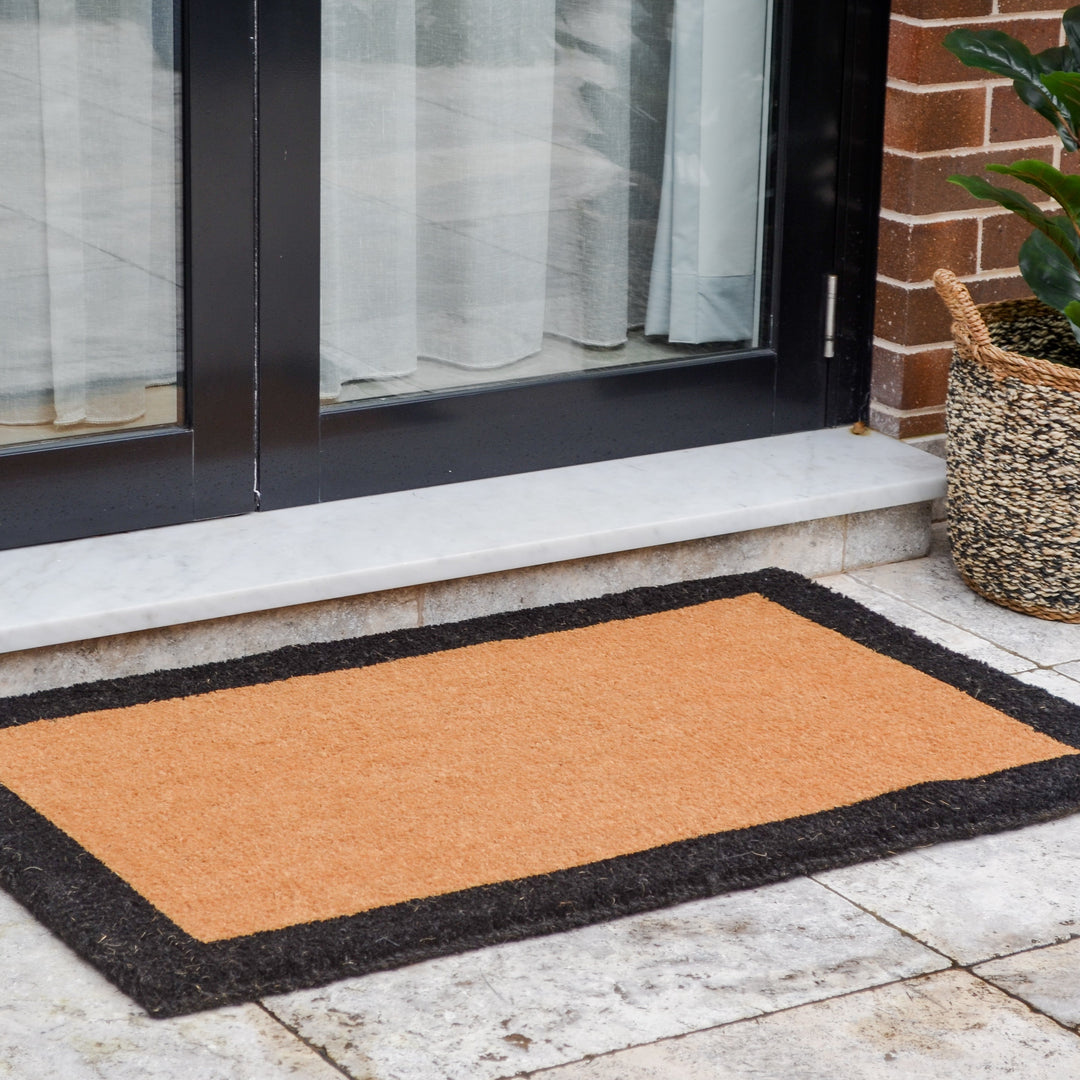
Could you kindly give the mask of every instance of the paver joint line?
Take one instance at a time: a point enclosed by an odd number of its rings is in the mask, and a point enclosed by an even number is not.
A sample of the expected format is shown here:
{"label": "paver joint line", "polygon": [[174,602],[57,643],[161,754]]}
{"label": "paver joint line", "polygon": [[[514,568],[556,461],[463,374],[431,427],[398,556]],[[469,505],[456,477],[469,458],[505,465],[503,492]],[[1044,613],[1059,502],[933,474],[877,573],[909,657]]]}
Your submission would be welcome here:
{"label": "paver joint line", "polygon": [[[1075,1038],[1080,1038],[1080,1033],[1075,1028],[1063,1023],[1049,1013],[1040,1009],[1031,1002],[1019,995],[984,977],[969,967],[964,967],[966,971],[971,975],[996,991],[1020,1003],[1033,1013],[1046,1018],[1071,1035]],[[1044,946],[1041,948],[1048,948],[1054,946]]]}
{"label": "paver joint line", "polygon": [[355,1077],[331,1057],[325,1047],[318,1046],[304,1036],[271,1010],[264,1002],[256,1000],[252,1003],[264,1012],[271,1019],[283,1028],[296,1040],[319,1057],[349,1080],[365,1080]]}

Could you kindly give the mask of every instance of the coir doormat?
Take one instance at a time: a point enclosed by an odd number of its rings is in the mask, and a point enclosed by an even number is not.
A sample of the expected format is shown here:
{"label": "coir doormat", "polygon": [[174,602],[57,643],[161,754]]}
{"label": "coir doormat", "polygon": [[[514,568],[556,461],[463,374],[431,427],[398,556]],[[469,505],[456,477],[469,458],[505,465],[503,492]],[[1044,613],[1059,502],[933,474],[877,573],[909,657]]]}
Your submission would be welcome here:
{"label": "coir doormat", "polygon": [[1080,709],[936,646],[839,595],[786,571],[768,570],[335,643],[283,649],[251,658],[0,700],[0,872],[4,886],[48,927],[154,1015],[167,1016],[319,984],[447,953],[554,931],[847,864],[917,846],[1052,818],[1080,808]]}

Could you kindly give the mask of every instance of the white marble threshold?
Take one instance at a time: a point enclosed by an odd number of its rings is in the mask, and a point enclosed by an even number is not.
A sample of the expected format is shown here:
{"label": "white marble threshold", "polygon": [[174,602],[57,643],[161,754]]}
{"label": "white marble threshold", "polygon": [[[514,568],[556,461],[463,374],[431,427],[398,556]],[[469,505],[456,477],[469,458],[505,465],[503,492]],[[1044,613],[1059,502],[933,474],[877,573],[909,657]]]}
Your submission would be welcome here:
{"label": "white marble threshold", "polygon": [[690,540],[932,500],[944,494],[944,463],[930,454],[877,434],[855,436],[846,429],[833,429],[652,455],[0,552],[0,652],[7,652]]}

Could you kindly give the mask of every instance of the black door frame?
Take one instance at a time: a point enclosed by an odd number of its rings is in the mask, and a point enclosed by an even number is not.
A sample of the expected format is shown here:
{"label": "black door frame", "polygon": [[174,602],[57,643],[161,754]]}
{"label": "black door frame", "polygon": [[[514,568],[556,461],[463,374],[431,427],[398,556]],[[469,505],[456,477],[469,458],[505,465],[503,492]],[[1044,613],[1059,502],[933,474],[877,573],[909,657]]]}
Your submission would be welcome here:
{"label": "black door frame", "polygon": [[247,0],[187,0],[183,7],[181,61],[183,76],[184,289],[185,424],[178,427],[103,433],[95,437],[17,445],[0,450],[0,549],[245,512],[255,508],[254,485],[255,424],[254,407],[255,293],[253,161],[254,69],[253,12]]}
{"label": "black door frame", "polygon": [[[863,417],[867,404],[889,6],[877,0],[778,0],[773,133],[776,188],[770,214],[774,230],[765,279],[773,347],[620,371],[580,373],[537,384],[461,391],[380,406],[363,405],[320,413],[318,397],[320,0],[184,0],[185,324],[187,426],[0,450],[0,548],[220,516],[835,425]],[[828,273],[840,277],[836,356],[823,357],[824,283]]]}
{"label": "black door frame", "polygon": [[[825,427],[857,419],[866,407],[870,326],[889,6],[874,0],[778,0],[774,73],[774,240],[767,261],[767,319],[776,327],[771,348],[630,369],[577,373],[521,386],[478,388],[382,404],[357,403],[318,414],[318,248],[319,54],[318,0],[260,0],[260,252],[261,506],[274,508]],[[825,278],[831,273],[841,277],[837,350],[832,360],[823,355]]]}

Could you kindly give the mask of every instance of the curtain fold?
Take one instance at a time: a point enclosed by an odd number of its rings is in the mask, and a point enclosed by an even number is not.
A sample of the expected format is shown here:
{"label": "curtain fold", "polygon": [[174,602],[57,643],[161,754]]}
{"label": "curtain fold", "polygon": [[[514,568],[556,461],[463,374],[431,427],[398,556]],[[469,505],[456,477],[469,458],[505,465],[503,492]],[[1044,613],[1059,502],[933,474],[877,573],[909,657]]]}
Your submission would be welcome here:
{"label": "curtain fold", "polygon": [[324,0],[322,21],[321,336],[321,393],[331,400],[348,379],[391,377],[414,371],[418,351],[417,264],[419,221],[417,214],[417,180],[416,9],[411,0]]}
{"label": "curtain fold", "polygon": [[695,343],[751,340],[754,336],[759,203],[768,5],[759,0],[675,0],[663,185],[645,328],[647,334],[666,335],[672,342]]}
{"label": "curtain fold", "polygon": [[630,106],[632,25],[632,0],[588,1],[558,4],[554,59],[556,96],[552,130],[553,148],[549,234],[546,331],[579,343],[599,347],[615,347],[626,340],[630,257],[629,246],[631,110]]}
{"label": "curtain fold", "polygon": [[145,412],[145,387],[177,381],[179,329],[177,88],[173,60],[173,18],[163,18],[152,0],[0,0],[0,140],[6,151],[0,158],[0,424],[124,424]]}
{"label": "curtain fold", "polygon": [[628,323],[632,56],[635,10],[656,7],[659,0],[414,0],[324,0],[324,57],[322,393],[332,401],[345,381],[406,375],[424,358],[478,371],[501,368],[541,351],[545,333],[604,348],[625,342]]}
{"label": "curtain fold", "polygon": [[769,4],[763,0],[438,0],[324,0],[322,393],[331,402],[344,382],[409,375],[423,359],[479,371],[508,367],[542,350],[546,334],[588,347],[611,349],[626,343],[630,327],[681,342],[740,341],[754,336],[763,91]]}
{"label": "curtain fold", "polygon": [[511,363],[538,351],[542,341],[549,210],[554,72],[552,45],[555,0],[453,0],[420,0],[418,13],[422,30],[418,60],[417,213],[422,224],[419,258],[420,355],[466,368],[485,369]]}

